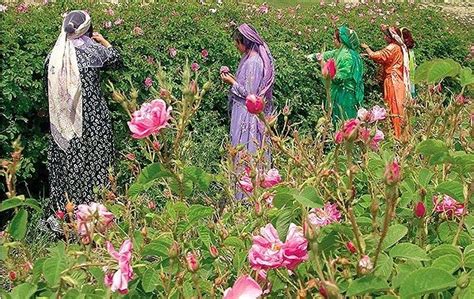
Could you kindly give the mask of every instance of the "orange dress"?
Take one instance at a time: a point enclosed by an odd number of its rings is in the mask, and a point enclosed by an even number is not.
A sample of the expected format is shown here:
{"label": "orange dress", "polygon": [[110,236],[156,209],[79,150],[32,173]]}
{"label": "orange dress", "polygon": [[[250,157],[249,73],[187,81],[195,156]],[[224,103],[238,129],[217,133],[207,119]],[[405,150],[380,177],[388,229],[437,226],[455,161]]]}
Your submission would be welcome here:
{"label": "orange dress", "polygon": [[394,129],[395,136],[398,140],[402,135],[402,127],[405,114],[404,109],[404,105],[406,97],[406,89],[403,78],[403,53],[401,48],[398,44],[391,43],[388,46],[381,50],[373,52],[369,55],[370,58],[383,66],[384,98],[384,99],[390,110],[392,124]]}

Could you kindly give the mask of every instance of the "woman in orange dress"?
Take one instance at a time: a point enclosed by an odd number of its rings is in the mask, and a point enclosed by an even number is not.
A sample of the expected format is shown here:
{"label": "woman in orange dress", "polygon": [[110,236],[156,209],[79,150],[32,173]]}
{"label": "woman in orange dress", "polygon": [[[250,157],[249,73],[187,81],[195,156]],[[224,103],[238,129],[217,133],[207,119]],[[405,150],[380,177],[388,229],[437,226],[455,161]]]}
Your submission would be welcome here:
{"label": "woman in orange dress", "polygon": [[395,137],[400,140],[404,136],[403,132],[405,112],[404,105],[410,94],[409,62],[407,49],[401,38],[401,34],[399,29],[395,27],[389,27],[382,25],[382,29],[385,35],[385,39],[388,44],[386,47],[378,51],[373,51],[365,43],[360,46],[365,49],[370,59],[382,65],[383,69],[384,95],[384,99],[389,108]]}

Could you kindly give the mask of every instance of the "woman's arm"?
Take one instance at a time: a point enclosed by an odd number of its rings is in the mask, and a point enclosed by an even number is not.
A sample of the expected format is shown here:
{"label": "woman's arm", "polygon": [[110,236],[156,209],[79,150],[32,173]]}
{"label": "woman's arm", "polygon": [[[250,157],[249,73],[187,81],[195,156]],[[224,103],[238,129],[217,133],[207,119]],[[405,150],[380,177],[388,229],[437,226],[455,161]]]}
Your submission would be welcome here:
{"label": "woman's arm", "polygon": [[370,59],[371,59],[378,63],[383,64],[387,63],[393,55],[393,51],[394,49],[392,45],[388,45],[388,46],[378,51],[372,51],[368,45],[362,43],[361,47],[365,49]]}
{"label": "woman's arm", "polygon": [[243,66],[244,79],[241,81],[236,81],[233,83],[230,91],[238,98],[244,101],[247,96],[251,94],[257,94],[263,75],[263,62],[259,59],[254,59],[246,61],[246,65]]}

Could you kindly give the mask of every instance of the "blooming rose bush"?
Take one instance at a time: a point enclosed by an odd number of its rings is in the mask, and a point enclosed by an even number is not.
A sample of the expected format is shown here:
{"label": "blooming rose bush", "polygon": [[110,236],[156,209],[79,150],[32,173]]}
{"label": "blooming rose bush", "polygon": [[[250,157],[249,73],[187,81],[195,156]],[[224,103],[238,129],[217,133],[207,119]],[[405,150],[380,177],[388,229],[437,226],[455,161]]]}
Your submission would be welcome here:
{"label": "blooming rose bush", "polygon": [[[267,136],[263,147],[252,156],[241,147],[223,147],[221,164],[216,172],[209,173],[196,166],[186,153],[194,127],[193,118],[198,115],[212,84],[202,81],[203,71],[216,51],[208,51],[205,62],[199,60],[200,68],[185,65],[180,72],[182,81],[169,77],[163,69],[157,68],[145,97],[132,86],[127,93],[123,86],[112,89],[112,97],[125,111],[124,116],[129,122],[130,151],[122,154],[132,179],[126,180],[111,171],[109,188],[97,191],[97,200],[87,205],[70,205],[57,213],[63,234],[33,255],[27,235],[27,222],[40,206],[16,192],[14,177],[22,162],[22,151],[17,143],[11,155],[0,162],[8,190],[7,199],[0,204],[0,211],[11,210],[15,216],[0,236],[2,296],[33,297],[174,297],[181,298],[300,297],[319,296],[325,298],[365,297],[410,298],[423,296],[469,298],[474,289],[470,273],[474,267],[474,217],[469,214],[473,204],[472,114],[469,106],[456,100],[457,94],[429,94],[428,85],[446,80],[438,74],[454,76],[467,98],[470,86],[469,71],[447,61],[426,67],[423,63],[417,78],[419,98],[416,103],[407,103],[407,112],[411,117],[408,143],[395,141],[381,99],[377,106],[360,112],[358,117],[333,127],[330,120],[322,117],[309,132],[299,131],[299,126],[289,119],[290,109],[275,114],[271,119],[259,118]],[[149,34],[149,27],[135,30],[136,38]],[[241,202],[234,199],[242,189],[247,192]],[[177,60],[182,55],[180,50],[166,56]],[[128,30],[142,27],[132,23]],[[268,157],[269,148],[272,155],[271,166]],[[448,66],[450,71],[435,68]],[[270,8],[264,15],[275,13]],[[165,45],[164,52],[174,45]]]}

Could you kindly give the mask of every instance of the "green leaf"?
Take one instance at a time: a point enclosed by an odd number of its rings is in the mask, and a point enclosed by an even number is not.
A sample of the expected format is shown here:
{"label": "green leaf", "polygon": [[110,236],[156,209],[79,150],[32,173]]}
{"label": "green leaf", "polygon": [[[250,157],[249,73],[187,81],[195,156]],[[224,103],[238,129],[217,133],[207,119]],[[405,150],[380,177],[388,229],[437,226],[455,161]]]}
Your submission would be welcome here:
{"label": "green leaf", "polygon": [[190,206],[188,214],[189,226],[191,226],[198,221],[204,219],[213,215],[213,209],[210,207],[205,206],[196,204],[197,205],[192,205]]}
{"label": "green leaf", "polygon": [[280,209],[286,206],[289,207],[293,206],[294,196],[288,193],[277,193],[274,198],[272,202],[275,207],[279,209]]}
{"label": "green leaf", "polygon": [[461,264],[461,257],[456,255],[450,254],[442,256],[441,256],[434,260],[431,266],[433,268],[438,268],[444,270],[449,273],[453,273],[460,268]]}
{"label": "green leaf", "polygon": [[147,245],[143,248],[142,253],[143,256],[157,256],[165,258],[168,257],[168,250],[170,247],[173,241],[169,236],[160,236],[160,237],[152,241]]}
{"label": "green leaf", "polygon": [[353,281],[349,286],[347,291],[346,296],[353,296],[365,294],[369,294],[373,292],[386,290],[390,288],[387,282],[383,279],[379,277],[375,276],[364,276]]}
{"label": "green leaf", "polygon": [[431,170],[426,168],[422,168],[418,174],[418,180],[420,184],[423,188],[427,188],[430,181],[434,174],[435,173]]}
{"label": "green leaf", "polygon": [[472,245],[469,245],[464,249],[463,264],[466,268],[474,269],[474,244],[470,244]]}
{"label": "green leaf", "polygon": [[244,249],[245,248],[245,244],[244,243],[240,238],[232,236],[230,236],[224,240],[223,245],[228,246],[234,247],[236,248],[240,248]]}
{"label": "green leaf", "polygon": [[201,191],[207,191],[209,187],[212,180],[212,176],[204,171],[204,170],[198,167],[194,166],[189,166],[184,169],[184,171],[185,175],[190,178],[193,183],[196,184]]}
{"label": "green leaf", "polygon": [[37,283],[39,280],[41,276],[43,269],[43,265],[46,258],[40,258],[35,261],[32,271],[33,273],[32,279],[34,283]]}
{"label": "green leaf", "polygon": [[460,72],[460,83],[462,87],[474,84],[474,76],[472,73],[472,69],[468,67],[463,67]]}
{"label": "green leaf", "polygon": [[141,281],[143,289],[146,293],[152,292],[156,287],[159,283],[160,279],[158,272],[154,269],[152,268],[148,268],[144,273],[142,277],[141,276]]}
{"label": "green leaf", "polygon": [[400,240],[408,233],[408,228],[403,225],[399,224],[396,224],[389,227],[387,234],[382,244],[382,249],[385,250],[390,247],[397,243]]}
{"label": "green leaf", "polygon": [[449,289],[456,286],[456,278],[449,273],[441,269],[435,268],[422,268],[410,273],[402,283],[400,287],[400,298],[409,298],[418,297],[422,295],[431,293],[438,292]]}
{"label": "green leaf", "polygon": [[18,197],[12,197],[14,198],[7,199],[1,202],[0,205],[0,212],[17,207],[23,205],[23,200]]}
{"label": "green leaf", "polygon": [[449,159],[449,152],[448,148],[444,142],[440,140],[432,139],[427,139],[418,144],[416,151],[428,157],[431,164],[439,164],[444,162]]}
{"label": "green leaf", "polygon": [[14,217],[11,222],[9,228],[9,232],[15,240],[23,240],[26,234],[27,228],[28,214],[27,210],[23,209],[20,209]]}
{"label": "green leaf", "polygon": [[418,246],[414,244],[408,243],[401,243],[396,245],[391,249],[389,253],[392,258],[403,258],[416,260],[421,261],[426,261],[430,260],[430,259],[423,249],[422,249]]}
{"label": "green leaf", "polygon": [[45,260],[43,264],[43,275],[45,278],[47,282],[50,287],[56,287],[59,283],[61,275],[61,272],[65,270],[67,267],[66,261],[61,257],[55,256],[57,257],[52,257]]}
{"label": "green leaf", "polygon": [[64,299],[81,299],[85,298],[85,295],[81,293],[78,289],[69,289],[64,296]]}
{"label": "green leaf", "polygon": [[393,265],[393,261],[391,257],[390,257],[384,253],[381,253],[378,260],[376,269],[375,270],[375,275],[386,280],[388,280],[392,272]]}
{"label": "green leaf", "polygon": [[29,283],[24,283],[17,286],[12,290],[11,294],[11,298],[14,299],[27,299],[34,295],[37,289],[37,286],[33,284]]}
{"label": "green leaf", "polygon": [[170,172],[159,163],[154,163],[147,166],[142,170],[137,179],[137,183],[141,184],[143,185],[151,182],[157,179],[167,177],[171,175]]}
{"label": "green leaf", "polygon": [[466,175],[471,173],[474,172],[474,154],[469,154],[463,151],[457,151],[451,154],[452,157],[451,162],[453,165],[453,170],[457,172],[462,175]]}
{"label": "green leaf", "polygon": [[323,201],[319,195],[318,195],[316,190],[313,186],[308,186],[304,188],[300,194],[295,196],[295,199],[299,202],[305,207],[314,208],[322,207],[324,205]]}
{"label": "green leaf", "polygon": [[459,257],[459,259],[462,255],[462,253],[459,247],[449,244],[442,244],[434,248],[429,252],[429,256],[433,259],[446,255],[454,255]]}
{"label": "green leaf", "polygon": [[438,83],[447,77],[454,77],[458,75],[461,69],[461,65],[457,62],[452,59],[436,59],[427,61],[420,65],[415,71],[415,83],[419,83],[424,82],[432,84]]}
{"label": "green leaf", "polygon": [[281,210],[278,217],[277,217],[275,229],[276,229],[281,240],[284,240],[288,231],[289,226],[293,219],[293,213],[292,209],[286,208],[282,210]]}
{"label": "green leaf", "polygon": [[212,242],[211,239],[211,232],[207,227],[203,226],[200,226],[197,228],[200,240],[203,242],[205,246],[209,248]]}
{"label": "green leaf", "polygon": [[40,205],[37,200],[29,198],[24,201],[23,205],[26,206],[30,207],[34,209],[38,212],[41,212],[42,210]]}
{"label": "green leaf", "polygon": [[129,197],[135,197],[139,195],[140,193],[144,191],[144,187],[143,185],[138,183],[133,183],[128,189],[127,193]]}
{"label": "green leaf", "polygon": [[440,183],[436,188],[436,192],[438,192],[442,194],[445,194],[450,196],[459,202],[464,202],[463,186],[461,182],[455,181],[447,181]]}

